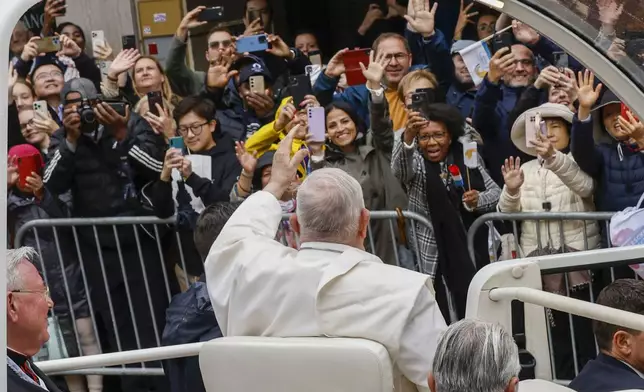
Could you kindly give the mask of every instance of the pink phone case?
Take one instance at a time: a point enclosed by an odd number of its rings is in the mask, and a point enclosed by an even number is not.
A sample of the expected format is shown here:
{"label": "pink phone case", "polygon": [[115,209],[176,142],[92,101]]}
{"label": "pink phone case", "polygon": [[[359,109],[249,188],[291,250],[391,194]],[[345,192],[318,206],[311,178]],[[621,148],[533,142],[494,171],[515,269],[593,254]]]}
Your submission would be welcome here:
{"label": "pink phone case", "polygon": [[537,141],[537,135],[536,116],[531,116],[526,119],[525,126],[525,133],[526,147],[533,147],[532,142]]}
{"label": "pink phone case", "polygon": [[326,138],[326,134],[325,113],[324,108],[320,107],[312,107],[308,109],[308,119],[309,131],[312,136],[312,141],[317,142],[324,142]]}

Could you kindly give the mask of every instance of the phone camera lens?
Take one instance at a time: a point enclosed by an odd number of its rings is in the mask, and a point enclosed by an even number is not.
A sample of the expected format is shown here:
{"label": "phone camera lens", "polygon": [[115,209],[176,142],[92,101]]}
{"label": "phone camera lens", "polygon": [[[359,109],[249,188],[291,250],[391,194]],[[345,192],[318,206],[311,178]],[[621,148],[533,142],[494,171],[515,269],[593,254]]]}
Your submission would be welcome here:
{"label": "phone camera lens", "polygon": [[267,41],[267,40],[266,36],[263,35],[258,38],[259,43],[266,43]]}

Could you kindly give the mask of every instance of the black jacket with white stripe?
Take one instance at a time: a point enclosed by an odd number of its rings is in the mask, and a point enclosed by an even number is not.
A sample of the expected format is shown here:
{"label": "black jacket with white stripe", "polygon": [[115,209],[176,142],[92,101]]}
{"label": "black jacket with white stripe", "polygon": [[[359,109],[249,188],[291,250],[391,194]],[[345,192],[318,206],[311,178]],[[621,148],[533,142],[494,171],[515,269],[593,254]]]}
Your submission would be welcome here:
{"label": "black jacket with white stripe", "polygon": [[[145,184],[158,179],[162,168],[166,145],[163,136],[156,134],[146,120],[133,112],[128,125],[128,133],[124,140],[118,142],[111,134],[107,128],[101,128],[96,135],[81,135],[74,150],[66,143],[66,133],[64,128],[57,130],[52,136],[49,152],[50,157],[42,179],[50,192],[57,195],[71,189],[73,198],[72,216],[77,217],[106,217],[151,215],[141,204],[140,191]],[[111,238],[113,243],[113,233],[110,228]]]}

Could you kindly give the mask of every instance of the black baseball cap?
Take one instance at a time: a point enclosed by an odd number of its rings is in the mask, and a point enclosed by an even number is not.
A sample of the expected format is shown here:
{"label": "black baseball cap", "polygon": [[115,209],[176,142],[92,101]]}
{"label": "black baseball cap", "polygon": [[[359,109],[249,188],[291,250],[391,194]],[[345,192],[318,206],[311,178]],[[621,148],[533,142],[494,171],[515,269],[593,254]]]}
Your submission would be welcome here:
{"label": "black baseball cap", "polygon": [[272,76],[265,64],[259,57],[252,55],[247,55],[234,62],[230,69],[239,70],[239,78],[238,85],[247,82],[253,76],[263,76],[267,82],[272,82]]}

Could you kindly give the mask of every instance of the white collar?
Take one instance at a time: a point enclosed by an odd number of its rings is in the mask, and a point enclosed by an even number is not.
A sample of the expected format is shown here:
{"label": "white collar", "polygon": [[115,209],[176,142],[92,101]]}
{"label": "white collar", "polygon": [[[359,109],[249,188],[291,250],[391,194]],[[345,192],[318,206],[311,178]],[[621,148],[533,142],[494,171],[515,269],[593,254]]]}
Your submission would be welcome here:
{"label": "white collar", "polygon": [[644,379],[644,373],[643,373],[639,371],[638,370],[628,363],[624,361],[621,360],[619,361],[626,365],[634,371],[639,377]]}
{"label": "white collar", "polygon": [[348,250],[356,249],[347,245],[335,243],[325,242],[307,242],[300,245],[300,250],[309,250],[324,251],[338,253],[342,253]]}

